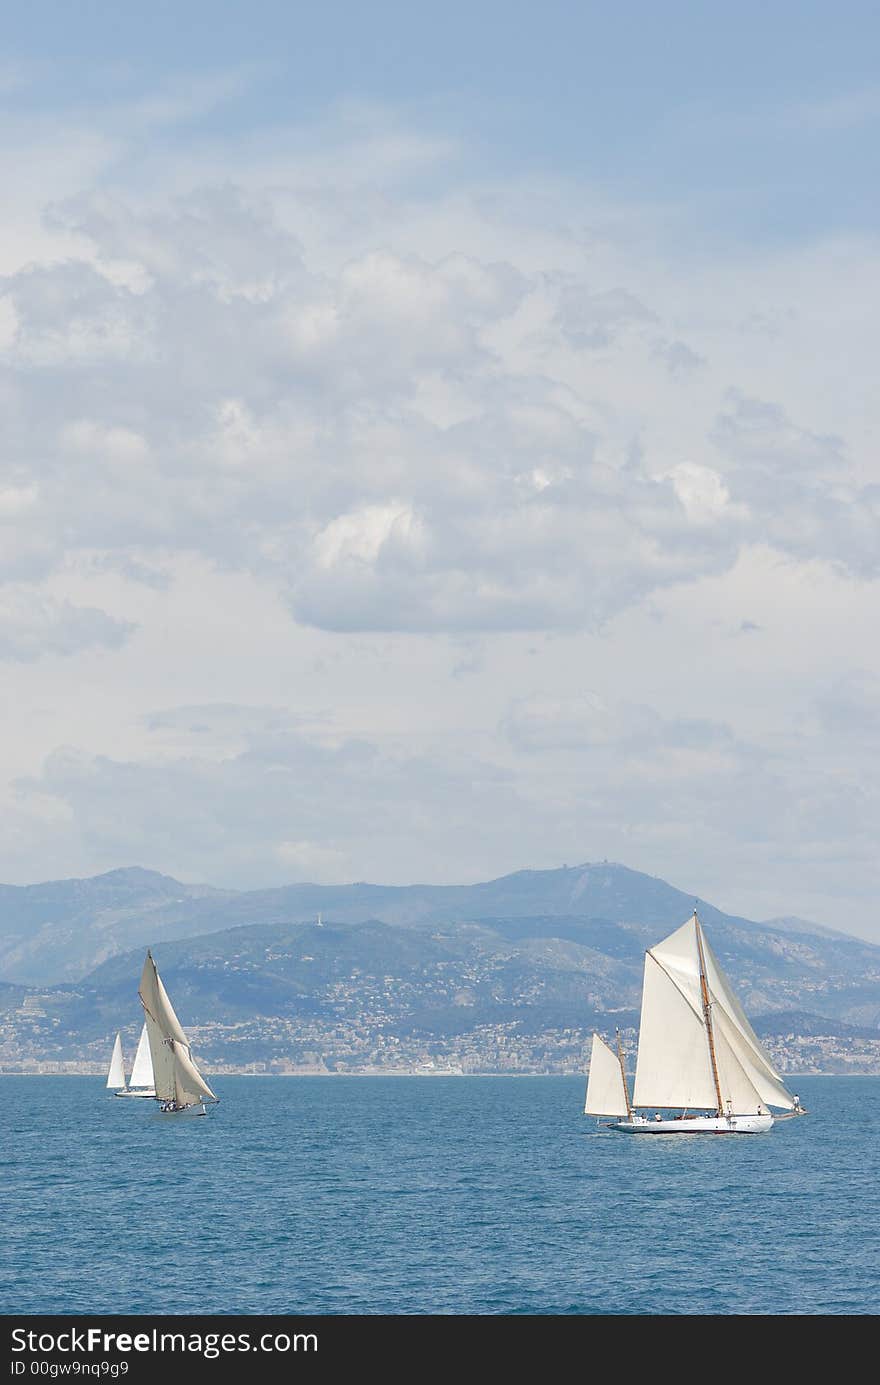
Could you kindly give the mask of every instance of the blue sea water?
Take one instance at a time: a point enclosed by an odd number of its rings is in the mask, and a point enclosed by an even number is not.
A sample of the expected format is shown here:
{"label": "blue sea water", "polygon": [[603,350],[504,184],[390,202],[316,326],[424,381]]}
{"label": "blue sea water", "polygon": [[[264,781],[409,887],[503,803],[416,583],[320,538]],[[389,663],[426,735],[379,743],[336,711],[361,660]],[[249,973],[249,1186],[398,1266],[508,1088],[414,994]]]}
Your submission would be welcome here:
{"label": "blue sea water", "polygon": [[221,1103],[204,1119],[163,1119],[152,1102],[112,1098],[99,1078],[0,1078],[0,1178],[4,1223],[0,1270],[0,1311],[7,1314],[874,1314],[880,1310],[880,1078],[804,1078],[797,1085],[810,1116],[779,1124],[767,1135],[635,1137],[608,1132],[582,1113],[584,1082],[576,1078],[217,1078]]}

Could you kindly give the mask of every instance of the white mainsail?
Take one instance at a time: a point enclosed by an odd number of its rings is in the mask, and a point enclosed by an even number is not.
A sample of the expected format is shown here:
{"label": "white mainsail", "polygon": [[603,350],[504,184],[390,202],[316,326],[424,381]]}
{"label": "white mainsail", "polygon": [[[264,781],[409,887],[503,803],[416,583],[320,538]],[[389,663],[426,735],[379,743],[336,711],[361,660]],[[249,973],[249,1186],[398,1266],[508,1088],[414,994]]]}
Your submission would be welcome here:
{"label": "white mainsail", "polygon": [[145,1022],[141,1032],[129,1081],[130,1088],[154,1089],[154,1078],[147,1027]]}
{"label": "white mainsail", "polygon": [[192,1058],[189,1042],[181,1026],[156,968],[152,955],[148,950],[143,969],[139,993],[144,1009],[146,1026],[153,1069],[156,1096],[162,1101],[172,1102],[179,1108],[191,1106],[205,1098],[216,1101],[216,1096],[201,1076]]}
{"label": "white mainsail", "polygon": [[793,1109],[795,1104],[756,1036],[706,940],[695,912],[691,919],[646,953],[639,1043],[633,1105],[673,1108],[704,1108],[750,1114],[772,1105]]}
{"label": "white mainsail", "polygon": [[626,1117],[630,1112],[619,1058],[604,1040],[595,1031],[593,1036],[587,1089],[584,1110],[586,1114]]}
{"label": "white mainsail", "polygon": [[649,950],[646,954],[638,1051],[633,1098],[633,1106],[686,1107],[716,1107],[717,1101],[702,1016]]}
{"label": "white mainsail", "polygon": [[121,1034],[117,1032],[112,1052],[106,1083],[107,1088],[124,1089],[126,1085],[121,1038]]}
{"label": "white mainsail", "polygon": [[157,1098],[163,1101],[173,1101],[175,1097],[174,1070],[173,1053],[170,1045],[166,1043],[162,1030],[150,1013],[145,1010],[146,1024],[154,1077],[154,1087]]}

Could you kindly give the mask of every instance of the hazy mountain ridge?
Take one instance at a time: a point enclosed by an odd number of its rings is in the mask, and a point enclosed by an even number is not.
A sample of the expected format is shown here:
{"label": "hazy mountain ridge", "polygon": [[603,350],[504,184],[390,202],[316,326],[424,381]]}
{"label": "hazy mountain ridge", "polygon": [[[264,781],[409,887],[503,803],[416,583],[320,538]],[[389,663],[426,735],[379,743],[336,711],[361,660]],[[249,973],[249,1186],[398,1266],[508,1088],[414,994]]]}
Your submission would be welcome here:
{"label": "hazy mountain ridge", "polygon": [[[182,883],[162,874],[131,866],[96,877],[22,887],[0,886],[0,980],[37,986],[81,979],[102,962],[136,947],[188,939],[242,925],[279,925],[316,919],[319,914],[340,924],[380,920],[388,924],[423,929],[454,922],[542,917],[604,920],[613,929],[628,923],[637,929],[643,946],[684,920],[696,905],[695,897],[660,880],[615,863],[604,862],[542,871],[525,870],[487,882],[461,886],[383,886],[360,882],[344,886],[296,885],[238,893]],[[738,926],[743,940],[750,932],[820,947],[821,956],[836,945],[872,947],[820,926],[789,918],[762,924],[728,915],[701,899],[698,908],[708,928]]]}
{"label": "hazy mountain ridge", "polygon": [[[550,907],[545,913],[430,921],[435,888],[339,887],[349,909],[357,910],[351,891],[368,888],[373,901],[385,894],[410,922],[322,920],[254,922],[169,941],[149,939],[182,1019],[210,1064],[260,1061],[390,1063],[399,1055],[425,1052],[486,1062],[497,1069],[579,1061],[591,1028],[634,1030],[638,1021],[644,949],[683,922],[693,907],[693,897],[637,872],[605,863],[576,872],[526,872],[480,887],[475,894],[483,908],[519,901],[523,909],[544,897]],[[880,948],[837,933],[797,931],[730,917],[702,901],[699,908],[713,947],[762,1035],[840,1035],[842,1043],[880,1037]],[[117,1027],[132,1044],[141,1021],[137,989],[144,952],[139,948],[108,958],[80,981],[45,987],[0,986],[1,1059],[8,1061],[18,1055],[97,1058]],[[259,892],[257,912],[274,913],[302,898],[299,886],[286,891]],[[238,913],[249,904],[249,895],[195,899],[194,909]],[[584,908],[609,905],[609,916],[554,912],[573,899]],[[457,904],[475,898],[469,887],[453,888]],[[321,891],[324,905],[331,887],[302,887]]]}
{"label": "hazy mountain ridge", "polygon": [[211,907],[232,897],[233,893],[202,885],[188,885],[154,871],[129,866],[91,878],[63,880],[25,886],[0,885],[0,979],[36,986],[80,977],[102,961],[136,945],[199,931],[199,906]]}
{"label": "hazy mountain ridge", "polygon": [[[142,1020],[136,992],[146,946],[152,947],[176,1007],[208,1063],[276,1062],[389,1066],[430,1054],[469,1064],[473,1070],[554,1070],[581,1063],[592,1027],[632,1034],[638,1022],[644,949],[684,922],[694,908],[694,896],[623,866],[605,862],[554,871],[525,871],[474,886],[297,886],[238,894],[185,885],[151,871],[119,871],[94,879],[0,892],[0,933],[11,957],[20,955],[28,919],[39,919],[26,956],[46,980],[29,988],[13,975],[0,984],[0,1062],[11,1063],[23,1057],[98,1060],[118,1027],[132,1045]],[[700,900],[699,910],[713,948],[763,1036],[839,1034],[843,1064],[859,1042],[880,1041],[880,947],[790,918],[767,924],[731,916]],[[75,980],[58,980],[47,973],[98,951],[97,964]]]}
{"label": "hazy mountain ridge", "polygon": [[[296,995],[308,996],[311,1005],[339,1007],[326,999],[330,988],[346,982],[355,997],[385,980],[392,989],[423,978],[421,1005],[432,1009],[431,993],[456,989],[499,1004],[502,999],[521,1008],[573,1006],[578,1021],[623,1008],[637,1012],[640,1001],[644,949],[656,940],[657,928],[599,918],[544,916],[450,922],[428,929],[369,920],[358,924],[316,923],[245,926],[163,946],[158,951],[164,973],[189,995],[197,1022],[217,1017],[213,1004],[252,1014],[240,994],[260,990],[273,1008]],[[718,916],[710,932],[713,948],[752,1013],[807,1008],[851,1024],[880,1027],[880,948],[838,937],[817,947],[811,938],[762,930],[760,926]],[[108,986],[128,986],[142,959],[138,955],[118,957],[102,965],[76,988],[100,993]]]}

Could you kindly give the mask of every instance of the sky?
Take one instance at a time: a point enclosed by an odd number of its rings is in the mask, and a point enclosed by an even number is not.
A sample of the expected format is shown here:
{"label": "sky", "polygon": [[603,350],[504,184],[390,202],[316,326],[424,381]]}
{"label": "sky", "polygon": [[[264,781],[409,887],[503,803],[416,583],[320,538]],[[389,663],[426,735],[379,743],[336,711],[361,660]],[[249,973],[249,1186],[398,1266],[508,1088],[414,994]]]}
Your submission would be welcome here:
{"label": "sky", "polygon": [[880,476],[878,457],[880,15],[873,4],[444,4],[54,4],[37,2],[7,18],[0,68],[0,690],[2,710],[0,879],[18,885],[136,865],[242,890],[299,881],[472,882],[516,870],[613,859],[750,918],[798,915],[879,942]]}

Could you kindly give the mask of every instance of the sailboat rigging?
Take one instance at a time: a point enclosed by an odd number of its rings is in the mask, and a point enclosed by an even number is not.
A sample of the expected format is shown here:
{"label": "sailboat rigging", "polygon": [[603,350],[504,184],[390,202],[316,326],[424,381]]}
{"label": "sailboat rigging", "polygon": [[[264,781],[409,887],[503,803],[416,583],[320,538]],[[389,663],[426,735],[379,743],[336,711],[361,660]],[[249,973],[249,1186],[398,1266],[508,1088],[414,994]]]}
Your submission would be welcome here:
{"label": "sailboat rigging", "polygon": [[[789,1092],[757,1037],[709,945],[695,910],[691,919],[646,952],[638,1051],[633,1095],[630,1099],[618,1033],[617,1055],[597,1033],[593,1036],[585,1113],[613,1117],[610,1128],[630,1133],[759,1133],[771,1129],[775,1120],[805,1113],[798,1099]],[[770,1108],[779,1108],[787,1114],[774,1116]],[[657,1108],[652,1115],[644,1114],[645,1109]]]}
{"label": "sailboat rigging", "polygon": [[219,1100],[200,1073],[193,1059],[189,1042],[180,1024],[158,972],[149,949],[142,972],[139,994],[144,1010],[146,1028],[152,1064],[155,1094],[159,1100],[161,1112],[168,1114],[206,1115],[205,1101],[215,1103]]}

